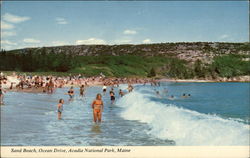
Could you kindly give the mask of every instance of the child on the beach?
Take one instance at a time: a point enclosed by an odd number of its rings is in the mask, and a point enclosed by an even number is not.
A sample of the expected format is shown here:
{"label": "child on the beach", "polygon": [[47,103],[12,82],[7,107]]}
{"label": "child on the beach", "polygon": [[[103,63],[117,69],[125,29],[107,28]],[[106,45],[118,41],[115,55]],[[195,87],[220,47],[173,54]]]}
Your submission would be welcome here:
{"label": "child on the beach", "polygon": [[103,103],[101,94],[98,93],[95,100],[93,102],[91,106],[92,106],[93,112],[93,117],[95,124],[98,120],[98,122],[101,122],[103,107]]}
{"label": "child on the beach", "polygon": [[58,110],[58,120],[62,119],[61,118],[62,113],[63,109],[64,100],[62,99],[60,99],[59,102],[58,106],[57,104]]}

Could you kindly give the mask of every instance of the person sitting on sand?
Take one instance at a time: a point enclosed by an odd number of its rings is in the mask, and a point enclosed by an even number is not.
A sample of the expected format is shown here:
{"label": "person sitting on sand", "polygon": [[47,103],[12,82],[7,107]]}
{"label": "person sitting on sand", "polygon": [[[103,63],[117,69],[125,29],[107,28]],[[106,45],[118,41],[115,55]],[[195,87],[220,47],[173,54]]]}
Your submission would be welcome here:
{"label": "person sitting on sand", "polygon": [[110,92],[111,105],[112,104],[113,104],[115,100],[115,94],[113,90],[113,87]]}
{"label": "person sitting on sand", "polygon": [[97,120],[99,122],[101,122],[103,107],[104,107],[101,94],[98,93],[96,96],[96,99],[93,101],[91,107],[92,105],[93,113],[93,119],[96,124]]}
{"label": "person sitting on sand", "polygon": [[57,109],[58,113],[58,120],[62,119],[61,118],[62,113],[63,109],[64,100],[62,99],[60,99],[59,102],[58,106],[57,104],[58,110]]}
{"label": "person sitting on sand", "polygon": [[124,93],[120,88],[119,93],[120,97],[123,97],[124,95]]}
{"label": "person sitting on sand", "polygon": [[83,84],[80,88],[80,96],[83,97],[84,95],[84,86]]}

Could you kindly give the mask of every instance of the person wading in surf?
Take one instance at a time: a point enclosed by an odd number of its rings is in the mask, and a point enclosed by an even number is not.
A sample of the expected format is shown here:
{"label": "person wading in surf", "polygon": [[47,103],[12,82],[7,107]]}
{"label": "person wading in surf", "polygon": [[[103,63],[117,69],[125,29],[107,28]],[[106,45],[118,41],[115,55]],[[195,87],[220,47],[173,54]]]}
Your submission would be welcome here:
{"label": "person wading in surf", "polygon": [[104,107],[101,94],[98,93],[95,100],[93,102],[91,106],[92,106],[93,112],[93,119],[96,124],[97,120],[99,122],[101,122],[103,107]]}
{"label": "person wading in surf", "polygon": [[62,119],[61,118],[62,113],[63,109],[64,100],[62,99],[60,99],[59,102],[58,106],[57,104],[58,112],[58,120]]}

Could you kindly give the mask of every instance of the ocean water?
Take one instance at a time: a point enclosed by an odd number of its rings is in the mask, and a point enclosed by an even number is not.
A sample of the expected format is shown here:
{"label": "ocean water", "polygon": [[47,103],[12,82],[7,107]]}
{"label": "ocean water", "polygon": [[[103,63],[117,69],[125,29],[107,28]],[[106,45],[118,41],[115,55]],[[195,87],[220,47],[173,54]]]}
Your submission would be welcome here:
{"label": "ocean water", "polygon": [[[79,97],[79,89],[75,87],[76,95],[73,101],[68,101],[69,97],[65,94],[68,88],[57,89],[55,93],[51,95],[47,94],[39,94],[10,92],[5,94],[5,105],[1,107],[1,145],[30,145],[34,146],[38,145],[51,146],[57,145],[76,146],[138,146],[157,146],[182,145],[186,146],[203,145],[249,145],[249,119],[250,103],[249,94],[249,83],[171,83],[165,82],[159,87],[153,87],[149,85],[135,85],[135,90],[121,98],[118,95],[118,90],[122,89],[126,91],[127,85],[122,85],[118,88],[115,88],[116,96],[116,101],[114,105],[111,105],[108,93],[103,96],[104,103],[103,122],[100,124],[93,123],[91,104],[97,93],[101,93],[101,87],[91,87],[87,88],[85,97]],[[60,98],[65,99],[64,110],[62,116],[63,120],[57,120],[57,103]],[[191,94],[190,98],[181,98],[182,93]],[[169,95],[174,95],[176,99],[172,100],[167,99]],[[156,95],[156,91],[160,91],[160,96]],[[168,93],[164,93],[167,88]]]}

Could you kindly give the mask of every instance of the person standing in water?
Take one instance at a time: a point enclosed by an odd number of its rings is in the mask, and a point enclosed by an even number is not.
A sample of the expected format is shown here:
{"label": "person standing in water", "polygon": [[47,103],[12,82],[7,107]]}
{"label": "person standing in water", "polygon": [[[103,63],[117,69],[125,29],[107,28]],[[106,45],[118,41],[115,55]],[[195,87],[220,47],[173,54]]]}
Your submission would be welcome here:
{"label": "person standing in water", "polygon": [[84,86],[83,84],[80,88],[80,96],[83,97],[84,95]]}
{"label": "person standing in water", "polygon": [[0,105],[4,105],[4,100],[3,102],[4,97],[4,93],[5,91],[3,89],[1,83],[0,85]]}
{"label": "person standing in water", "polygon": [[104,107],[101,94],[98,93],[95,100],[93,101],[91,107],[92,105],[93,113],[93,119],[96,124],[97,120],[99,122],[101,122],[102,116],[103,107]]}
{"label": "person standing in water", "polygon": [[102,89],[103,89],[103,95],[107,94],[106,93],[107,88],[105,84],[104,85]]}
{"label": "person standing in water", "polygon": [[128,91],[129,93],[132,92],[134,88],[133,87],[130,83],[128,86]]}
{"label": "person standing in water", "polygon": [[73,85],[68,92],[69,97],[70,97],[69,101],[72,101],[74,96],[74,92]]}
{"label": "person standing in water", "polygon": [[124,93],[120,88],[119,93],[120,97],[123,97],[124,95]]}
{"label": "person standing in water", "polygon": [[57,109],[58,112],[58,120],[60,120],[62,115],[63,107],[64,101],[65,100],[61,99],[60,98],[59,103],[57,106],[58,111]]}
{"label": "person standing in water", "polygon": [[111,105],[112,104],[113,104],[115,100],[115,94],[113,90],[113,87],[110,92]]}

